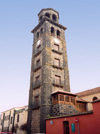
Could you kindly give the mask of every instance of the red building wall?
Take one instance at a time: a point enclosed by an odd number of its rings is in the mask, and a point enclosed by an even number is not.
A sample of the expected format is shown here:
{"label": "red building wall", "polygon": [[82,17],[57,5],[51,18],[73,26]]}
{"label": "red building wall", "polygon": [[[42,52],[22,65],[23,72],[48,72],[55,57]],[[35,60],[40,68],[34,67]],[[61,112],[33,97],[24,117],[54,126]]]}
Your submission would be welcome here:
{"label": "red building wall", "polygon": [[[73,116],[67,117],[68,116],[64,117],[51,119],[46,120],[46,134],[64,134],[64,130],[63,123],[65,121],[69,121],[69,128],[70,134],[100,134],[100,101],[96,101],[98,102],[93,103],[93,113],[86,114],[82,115]],[[71,125],[73,123],[75,123],[75,132],[72,132]],[[79,121],[79,123],[75,122],[76,119],[80,120]],[[78,129],[78,123],[79,125],[79,132]]]}

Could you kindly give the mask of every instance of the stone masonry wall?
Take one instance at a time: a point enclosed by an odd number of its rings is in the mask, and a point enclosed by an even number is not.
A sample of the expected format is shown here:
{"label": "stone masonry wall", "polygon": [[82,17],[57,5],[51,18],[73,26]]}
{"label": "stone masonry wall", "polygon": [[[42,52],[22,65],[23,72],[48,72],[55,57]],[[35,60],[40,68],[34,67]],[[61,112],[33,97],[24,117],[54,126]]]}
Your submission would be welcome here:
{"label": "stone masonry wall", "polygon": [[52,105],[52,107],[51,116],[58,116],[65,115],[69,115],[77,113],[79,113],[72,105],[68,104],[56,104]]}
{"label": "stone masonry wall", "polygon": [[[41,132],[40,131],[40,109],[35,109],[37,110],[33,110],[32,112],[32,116],[31,129],[31,133],[33,134]],[[33,126],[33,124],[34,124],[34,125]]]}

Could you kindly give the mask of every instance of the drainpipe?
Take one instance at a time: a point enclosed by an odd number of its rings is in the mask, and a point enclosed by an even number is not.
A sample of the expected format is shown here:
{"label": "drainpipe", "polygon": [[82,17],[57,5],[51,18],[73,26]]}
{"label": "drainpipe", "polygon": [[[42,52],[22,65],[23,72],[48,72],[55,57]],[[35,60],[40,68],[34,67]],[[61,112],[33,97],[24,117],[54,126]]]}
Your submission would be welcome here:
{"label": "drainpipe", "polygon": [[75,118],[75,123],[77,123],[78,133],[79,134],[80,134],[80,130],[79,123],[79,119],[77,118]]}
{"label": "drainpipe", "polygon": [[78,129],[78,134],[80,134],[79,123],[78,121],[77,125]]}

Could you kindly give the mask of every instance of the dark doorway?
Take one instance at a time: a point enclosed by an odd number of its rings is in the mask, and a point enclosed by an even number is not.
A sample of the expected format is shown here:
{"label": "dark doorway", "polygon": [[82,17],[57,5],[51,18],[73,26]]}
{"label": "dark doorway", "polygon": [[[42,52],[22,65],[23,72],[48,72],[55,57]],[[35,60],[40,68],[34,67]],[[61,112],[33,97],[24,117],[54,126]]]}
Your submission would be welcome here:
{"label": "dark doorway", "polygon": [[69,122],[68,121],[64,121],[63,124],[64,130],[64,134],[70,134],[69,129]]}

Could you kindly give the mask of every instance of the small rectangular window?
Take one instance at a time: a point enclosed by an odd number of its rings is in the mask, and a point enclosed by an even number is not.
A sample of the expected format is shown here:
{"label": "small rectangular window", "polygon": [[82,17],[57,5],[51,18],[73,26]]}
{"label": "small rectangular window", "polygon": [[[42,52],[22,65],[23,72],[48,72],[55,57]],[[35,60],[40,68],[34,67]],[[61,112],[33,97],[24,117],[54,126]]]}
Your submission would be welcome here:
{"label": "small rectangular window", "polygon": [[37,49],[40,49],[41,45],[39,45],[38,44]]}
{"label": "small rectangular window", "polygon": [[60,66],[60,59],[56,58],[54,58],[54,65],[59,66]]}
{"label": "small rectangular window", "polygon": [[61,83],[61,76],[55,75],[55,82],[60,83]]}
{"label": "small rectangular window", "polygon": [[13,122],[13,117],[11,117],[11,125]]}
{"label": "small rectangular window", "polygon": [[39,75],[35,77],[35,80],[38,81],[40,77],[40,75]]}
{"label": "small rectangular window", "polygon": [[35,102],[39,102],[39,96],[35,96],[34,99]]}
{"label": "small rectangular window", "polygon": [[19,122],[19,113],[17,116],[17,122]]}
{"label": "small rectangular window", "polygon": [[39,58],[36,62],[37,67],[40,63],[40,59]]}

